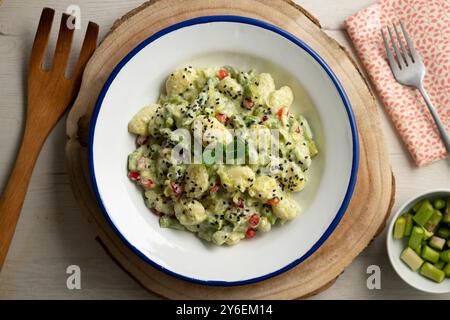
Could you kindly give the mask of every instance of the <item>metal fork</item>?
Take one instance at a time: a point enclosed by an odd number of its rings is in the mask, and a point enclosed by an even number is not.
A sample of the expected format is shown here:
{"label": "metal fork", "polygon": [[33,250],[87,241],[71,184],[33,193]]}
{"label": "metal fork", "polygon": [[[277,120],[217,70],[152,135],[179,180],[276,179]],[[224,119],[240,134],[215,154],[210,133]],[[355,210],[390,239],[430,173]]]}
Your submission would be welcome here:
{"label": "metal fork", "polygon": [[408,48],[407,50],[394,23],[393,25],[393,29],[396,35],[397,40],[400,45],[400,49],[394,38],[391,28],[387,27],[388,32],[395,54],[394,56],[382,28],[381,31],[390,67],[395,78],[401,84],[417,88],[423,97],[439,131],[440,135],[448,153],[450,153],[450,139],[441,120],[432,103],[423,85],[423,81],[426,70],[425,66],[421,58],[415,49],[405,29],[404,25],[400,20],[400,27]]}

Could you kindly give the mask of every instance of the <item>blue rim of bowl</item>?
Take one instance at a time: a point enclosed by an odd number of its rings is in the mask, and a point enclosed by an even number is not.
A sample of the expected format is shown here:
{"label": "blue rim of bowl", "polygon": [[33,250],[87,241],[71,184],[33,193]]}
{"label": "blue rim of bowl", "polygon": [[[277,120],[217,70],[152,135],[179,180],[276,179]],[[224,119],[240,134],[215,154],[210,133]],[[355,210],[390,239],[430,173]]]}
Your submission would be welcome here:
{"label": "blue rim of bowl", "polygon": [[[281,274],[286,271],[296,266],[305,260],[317,250],[322,245],[335,229],[342,218],[348,206],[352,196],[356,182],[359,162],[359,142],[355,118],[347,96],[342,86],[336,76],[331,69],[319,55],[305,43],[290,33],[278,27],[263,21],[243,16],[225,15],[218,15],[214,16],[203,16],[180,22],[157,32],[142,42],[130,52],[119,62],[110,75],[104,85],[97,100],[92,116],[89,133],[89,170],[91,181],[97,201],[101,209],[107,220],[115,232],[126,245],[137,255],[146,262],[157,269],[167,274],[183,280],[199,284],[213,286],[239,286],[254,283],[265,280]],[[216,22],[228,22],[246,24],[256,26],[273,32],[289,40],[308,53],[326,72],[335,86],[341,98],[346,109],[352,134],[353,148],[353,159],[350,180],[342,204],[333,220],[324,233],[314,245],[302,256],[282,268],[265,275],[249,279],[237,281],[204,280],[188,277],[165,268],[150,259],[130,243],[121,233],[112,221],[104,205],[99,192],[95,175],[93,156],[93,146],[95,129],[99,112],[105,96],[110,86],[121,69],[140,51],[145,47],[164,35],[182,28],[200,24],[213,23]]]}

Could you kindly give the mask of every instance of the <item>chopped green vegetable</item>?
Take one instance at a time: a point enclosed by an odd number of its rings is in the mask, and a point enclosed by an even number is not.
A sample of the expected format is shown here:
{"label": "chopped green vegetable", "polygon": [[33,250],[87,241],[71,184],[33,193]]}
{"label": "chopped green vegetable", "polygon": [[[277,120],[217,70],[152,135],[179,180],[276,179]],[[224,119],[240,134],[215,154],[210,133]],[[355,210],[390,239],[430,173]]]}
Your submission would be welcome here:
{"label": "chopped green vegetable", "polygon": [[423,240],[420,245],[415,249],[413,250],[419,255],[421,255],[423,244],[424,246]]}
{"label": "chopped green vegetable", "polygon": [[445,273],[431,264],[427,262],[425,262],[420,269],[420,273],[427,278],[436,282],[439,283],[443,281],[445,277]]}
{"label": "chopped green vegetable", "polygon": [[450,196],[447,200],[446,207],[446,209],[445,209],[442,221],[444,223],[450,224]]}
{"label": "chopped green vegetable", "polygon": [[159,220],[160,227],[165,228],[170,228],[178,230],[185,230],[185,228],[177,219],[167,216],[161,216]]}
{"label": "chopped green vegetable", "polygon": [[433,263],[437,263],[439,260],[439,252],[426,245],[424,245],[422,250],[421,257],[426,260]]}
{"label": "chopped green vegetable", "polygon": [[443,250],[443,249],[445,245],[445,239],[435,236],[433,236],[429,241],[429,245],[433,248],[439,250]]}
{"label": "chopped green vegetable", "polygon": [[412,234],[411,233],[413,226],[413,216],[409,213],[408,212],[405,216],[406,220],[406,224],[405,229],[404,236],[408,237]]}
{"label": "chopped green vegetable", "polygon": [[417,224],[421,226],[425,226],[425,225],[435,212],[435,210],[431,204],[429,200],[424,200],[422,204],[415,215],[414,215],[413,219]]}
{"label": "chopped green vegetable", "polygon": [[445,272],[446,277],[450,278],[450,263],[447,263],[445,267],[443,268],[444,274]]}
{"label": "chopped green vegetable", "polygon": [[417,213],[417,212],[420,208],[425,200],[423,200],[418,202],[413,206],[412,210],[413,208],[413,211]]}
{"label": "chopped green vegetable", "polygon": [[316,145],[314,141],[312,140],[308,140],[308,146],[311,157],[313,157],[318,154],[318,150]]}
{"label": "chopped green vegetable", "polygon": [[423,263],[424,261],[416,252],[409,247],[406,247],[403,251],[400,256],[401,260],[404,262],[414,271],[418,270]]}
{"label": "chopped green vegetable", "polygon": [[212,237],[214,233],[216,230],[213,228],[205,228],[207,229],[203,229],[199,230],[198,235],[200,238],[210,242],[212,241]]}
{"label": "chopped green vegetable", "polygon": [[416,226],[414,226],[410,237],[408,242],[408,246],[412,249],[417,252],[419,249],[421,245],[423,238],[424,234],[424,230],[420,227]]}
{"label": "chopped green vegetable", "polygon": [[433,232],[429,231],[424,227],[422,227],[422,228],[424,232],[423,240],[427,240],[431,238],[434,234]]}
{"label": "chopped green vegetable", "polygon": [[258,122],[258,118],[255,116],[249,115],[245,115],[243,118],[244,122],[246,125],[247,126],[251,126],[251,125],[256,123]]}
{"label": "chopped green vegetable", "polygon": [[239,72],[239,71],[234,68],[235,67],[229,66],[228,65],[223,67],[229,74],[232,78],[236,78],[238,76]]}
{"label": "chopped green vegetable", "polygon": [[270,224],[273,225],[277,222],[278,218],[273,214],[272,213],[268,215],[267,218]]}
{"label": "chopped green vegetable", "polygon": [[404,216],[400,216],[396,221],[395,223],[394,230],[394,239],[399,239],[403,238],[405,231],[406,223],[406,219]]}
{"label": "chopped green vegetable", "polygon": [[446,205],[446,202],[442,199],[437,199],[435,200],[434,200],[433,204],[435,209],[439,210],[443,209]]}
{"label": "chopped green vegetable", "polygon": [[440,259],[445,262],[449,263],[450,261],[450,249],[448,250],[446,250],[440,253]]}
{"label": "chopped green vegetable", "polygon": [[447,239],[449,239],[450,237],[450,229],[445,227],[440,227],[442,228],[439,228],[436,234],[440,237]]}
{"label": "chopped green vegetable", "polygon": [[439,210],[435,210],[435,211],[431,217],[427,222],[425,225],[425,229],[431,232],[435,232],[438,227],[440,222],[442,219],[442,214]]}
{"label": "chopped green vegetable", "polygon": [[439,261],[433,265],[435,266],[435,267],[441,270],[445,267],[446,263],[445,265],[445,262],[441,261]]}

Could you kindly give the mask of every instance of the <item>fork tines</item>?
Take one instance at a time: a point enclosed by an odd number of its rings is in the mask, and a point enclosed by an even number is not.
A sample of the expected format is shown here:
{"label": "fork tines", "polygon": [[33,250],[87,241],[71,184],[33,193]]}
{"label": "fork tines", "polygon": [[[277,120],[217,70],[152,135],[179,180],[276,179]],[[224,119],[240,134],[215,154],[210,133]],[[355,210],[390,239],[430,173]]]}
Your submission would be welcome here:
{"label": "fork tines", "polygon": [[392,29],[394,30],[395,36],[389,26],[386,27],[389,35],[390,41],[394,50],[395,55],[393,55],[388,41],[382,28],[381,33],[385,47],[387,56],[392,69],[393,68],[397,68],[401,69],[414,63],[420,59],[416,52],[412,43],[405,29],[403,22],[399,21],[400,29],[401,27],[402,34],[407,46],[405,46],[404,42],[401,36],[395,23],[392,24]]}
{"label": "fork tines", "polygon": [[[32,49],[29,68],[30,72],[43,71],[43,64],[52,26],[55,10],[50,8],[44,8],[42,12]],[[69,26],[69,19],[77,19],[63,12],[61,20],[58,37],[52,64],[48,71],[52,73],[65,75],[72,44],[74,29]],[[81,79],[81,74],[89,58],[95,50],[99,29],[98,25],[92,22],[89,22],[78,60],[71,79],[79,83]]]}

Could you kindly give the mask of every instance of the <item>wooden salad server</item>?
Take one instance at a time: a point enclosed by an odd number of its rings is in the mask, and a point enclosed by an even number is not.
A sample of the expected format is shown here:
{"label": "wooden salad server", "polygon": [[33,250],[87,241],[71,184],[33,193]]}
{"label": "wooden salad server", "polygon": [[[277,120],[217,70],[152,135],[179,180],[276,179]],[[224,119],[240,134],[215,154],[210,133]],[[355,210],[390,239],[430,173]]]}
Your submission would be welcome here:
{"label": "wooden salad server", "polygon": [[48,70],[44,70],[43,66],[45,54],[49,38],[55,11],[49,8],[44,8],[41,15],[39,25],[35,37],[29,62],[27,99],[28,105],[25,128],[22,141],[14,167],[4,190],[0,198],[0,269],[3,265],[13,236],[28,187],[32,172],[40,151],[46,139],[51,131],[78,94],[84,69],[89,59],[96,48],[99,29],[97,24],[89,22],[79,57],[72,75],[69,79],[65,76],[69,58],[74,30],[70,25],[69,20],[75,18],[64,13],[62,17],[52,65]]}

